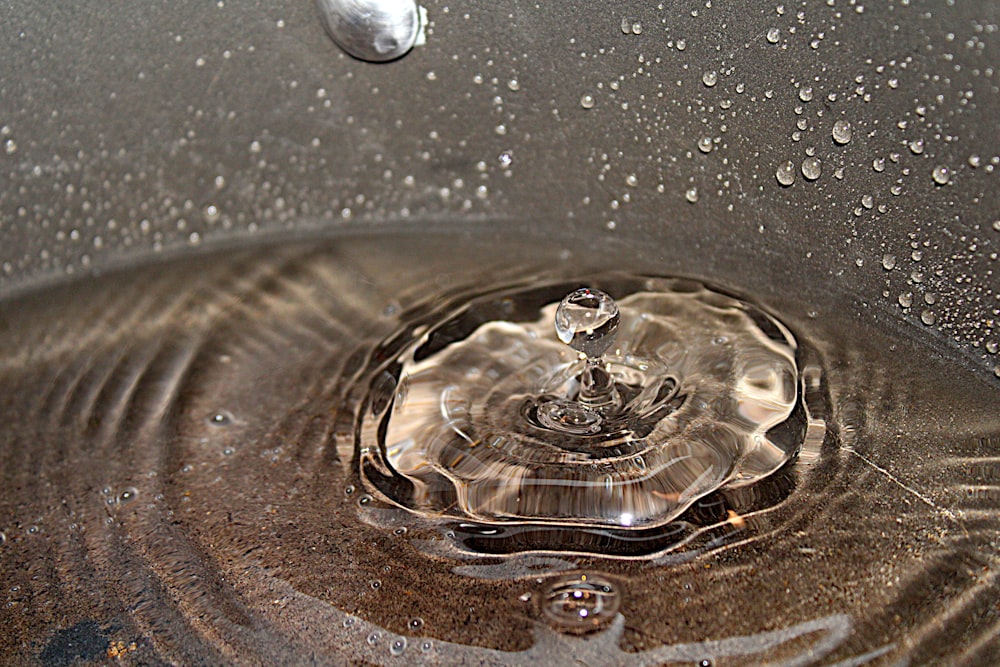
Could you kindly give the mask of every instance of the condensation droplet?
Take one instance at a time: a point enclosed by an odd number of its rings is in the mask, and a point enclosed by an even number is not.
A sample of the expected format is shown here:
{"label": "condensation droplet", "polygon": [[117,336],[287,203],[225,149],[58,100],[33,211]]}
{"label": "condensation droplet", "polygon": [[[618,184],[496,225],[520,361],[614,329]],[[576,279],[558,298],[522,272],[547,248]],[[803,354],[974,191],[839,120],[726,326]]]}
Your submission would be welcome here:
{"label": "condensation droplet", "polygon": [[798,95],[801,101],[806,102],[810,102],[813,98],[813,91],[812,87],[805,87],[800,89]]}
{"label": "condensation droplet", "polygon": [[841,119],[835,122],[832,129],[832,137],[835,142],[842,145],[849,143],[852,139],[853,131],[850,122]]}
{"label": "condensation droplet", "polygon": [[692,187],[687,189],[685,193],[685,199],[690,203],[696,203],[699,199],[699,193],[697,187]]}
{"label": "condensation droplet", "polygon": [[768,42],[774,44],[778,42],[780,38],[780,30],[776,27],[771,27],[766,34],[766,38]]}
{"label": "condensation droplet", "polygon": [[820,159],[816,157],[807,157],[802,161],[801,169],[803,176],[808,180],[812,181],[817,179],[821,176],[822,168],[822,164]]}
{"label": "condensation droplet", "polygon": [[776,178],[780,185],[787,187],[794,183],[796,175],[796,169],[794,163],[791,161],[787,161],[778,167],[776,174]]}
{"label": "condensation droplet", "polygon": [[708,153],[712,150],[713,146],[713,141],[711,137],[707,136],[702,136],[698,141],[698,149],[703,153]]}
{"label": "condensation droplet", "polygon": [[718,75],[716,71],[706,71],[702,76],[702,80],[703,84],[707,87],[712,87],[716,85],[718,79]]}
{"label": "condensation droplet", "polygon": [[932,177],[935,183],[939,185],[945,185],[949,183],[951,179],[951,171],[949,167],[945,165],[937,165],[932,172]]}
{"label": "condensation droplet", "polygon": [[584,94],[580,99],[580,104],[583,109],[592,109],[595,105],[596,101],[592,94]]}
{"label": "condensation droplet", "polygon": [[882,265],[884,269],[888,271],[894,269],[896,265],[896,259],[895,255],[889,254],[884,254],[882,258]]}
{"label": "condensation droplet", "polygon": [[322,22],[328,34],[344,51],[358,59],[373,62],[385,62],[399,58],[409,52],[421,37],[421,13],[414,0],[317,0]]}

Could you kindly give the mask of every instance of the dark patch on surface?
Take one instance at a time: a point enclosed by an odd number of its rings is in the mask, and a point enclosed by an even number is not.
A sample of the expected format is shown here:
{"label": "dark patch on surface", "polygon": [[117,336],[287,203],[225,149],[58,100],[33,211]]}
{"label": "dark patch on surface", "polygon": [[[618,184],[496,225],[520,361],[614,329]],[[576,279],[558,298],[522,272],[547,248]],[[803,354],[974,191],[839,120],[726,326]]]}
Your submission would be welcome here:
{"label": "dark patch on surface", "polygon": [[84,620],[66,629],[59,630],[51,637],[39,655],[40,662],[47,667],[67,667],[79,661],[87,661],[94,660],[106,656],[106,650],[109,645],[109,640],[104,634],[99,624],[91,620]]}

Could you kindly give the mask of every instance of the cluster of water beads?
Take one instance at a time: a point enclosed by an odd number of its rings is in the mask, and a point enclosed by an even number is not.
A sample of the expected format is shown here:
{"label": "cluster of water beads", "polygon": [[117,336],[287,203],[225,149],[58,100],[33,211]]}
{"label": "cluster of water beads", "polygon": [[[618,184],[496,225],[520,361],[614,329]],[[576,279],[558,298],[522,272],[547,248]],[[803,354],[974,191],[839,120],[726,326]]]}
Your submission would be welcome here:
{"label": "cluster of water beads", "polygon": [[466,301],[447,314],[392,338],[380,352],[356,434],[361,478],[373,495],[426,516],[451,517],[486,525],[502,523],[647,529],[666,525],[699,498],[724,486],[752,484],[775,471],[795,454],[804,435],[793,338],[784,326],[755,307],[690,281],[618,277],[610,282],[625,297],[617,301],[600,289],[588,288],[569,291],[562,284],[502,291]]}

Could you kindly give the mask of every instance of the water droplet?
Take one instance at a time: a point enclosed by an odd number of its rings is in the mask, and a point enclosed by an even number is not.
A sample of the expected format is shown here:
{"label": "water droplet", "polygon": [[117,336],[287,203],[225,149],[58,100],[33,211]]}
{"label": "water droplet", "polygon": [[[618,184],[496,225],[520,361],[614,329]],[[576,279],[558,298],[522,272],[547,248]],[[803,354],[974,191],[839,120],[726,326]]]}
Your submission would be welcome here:
{"label": "water droplet", "polygon": [[969,156],[968,161],[969,166],[973,168],[978,168],[981,164],[981,159],[979,155],[974,154]]}
{"label": "water droplet", "polygon": [[391,643],[390,648],[390,653],[395,656],[399,656],[403,654],[407,647],[407,640],[403,637],[398,637]]}
{"label": "water droplet", "polygon": [[802,161],[801,169],[803,176],[808,180],[812,181],[817,179],[821,176],[822,170],[822,164],[820,159],[815,157],[807,157]]}
{"label": "water droplet", "polygon": [[130,502],[135,499],[138,493],[137,489],[133,487],[128,487],[119,494],[118,501],[123,504]]}
{"label": "water droplet", "polygon": [[583,109],[592,109],[595,105],[596,101],[592,94],[584,94],[580,100],[580,104]]}
{"label": "water droplet", "polygon": [[423,619],[419,617],[415,617],[409,621],[408,626],[410,630],[415,632],[419,631],[423,628],[424,624]]}
{"label": "water droplet", "polygon": [[874,199],[872,195],[868,194],[862,196],[861,201],[862,206],[866,209],[871,210],[874,206]]}
{"label": "water droplet", "polygon": [[685,199],[690,203],[695,204],[699,199],[699,193],[697,187],[691,187],[686,190],[685,195]]}
{"label": "water droplet", "polygon": [[901,293],[898,297],[898,303],[904,308],[908,308],[912,306],[913,298],[912,293],[906,292],[908,293]]}
{"label": "water droplet", "polygon": [[835,142],[842,145],[849,143],[851,141],[853,133],[851,123],[842,119],[835,122],[832,129],[832,137]]}
{"label": "water droplet", "polygon": [[874,171],[880,173],[885,170],[885,159],[880,157],[873,160],[872,166]]}
{"label": "water droplet", "polygon": [[778,42],[780,38],[780,31],[777,27],[773,27],[768,30],[766,34],[766,38],[768,42],[774,44]]}
{"label": "water droplet", "polygon": [[638,177],[634,174],[629,174],[625,180],[626,185],[635,188],[638,184]]}
{"label": "water droplet", "polygon": [[787,187],[791,185],[795,182],[796,172],[795,164],[791,161],[787,161],[778,167],[776,174],[776,178],[780,185]]}
{"label": "water droplet", "polygon": [[600,576],[583,574],[561,577],[550,583],[542,597],[542,611],[547,620],[558,630],[575,634],[581,634],[601,629],[610,623],[616,617],[621,602],[619,592],[612,582]]}
{"label": "water droplet", "polygon": [[914,139],[909,142],[908,146],[911,152],[918,155],[923,153],[925,145],[923,139]]}
{"label": "water droplet", "polygon": [[926,325],[931,326],[935,324],[937,319],[936,315],[933,311],[927,310],[923,310],[920,316],[921,321]]}
{"label": "water droplet", "polygon": [[718,79],[718,75],[716,71],[706,71],[702,76],[702,80],[703,84],[707,87],[712,87],[716,85]]}
{"label": "water droplet", "polygon": [[603,291],[589,288],[581,288],[566,296],[559,305],[555,315],[555,325],[557,336],[560,340],[579,352],[591,358],[599,358],[613,344],[620,321],[620,312],[615,300]]}
{"label": "water droplet", "polygon": [[895,255],[889,254],[884,254],[882,258],[882,265],[884,269],[888,271],[893,269],[896,265],[896,259]]}
{"label": "water droplet", "polygon": [[951,171],[949,167],[945,165],[939,165],[933,168],[932,175],[933,181],[939,185],[945,185],[949,183],[951,179]]}
{"label": "water droplet", "polygon": [[712,150],[713,146],[713,139],[709,136],[702,136],[698,141],[698,149],[703,153],[708,153]]}
{"label": "water droplet", "polygon": [[316,0],[322,21],[328,34],[345,52],[361,60],[373,62],[384,62],[394,60],[409,52],[421,36],[421,14],[414,0]]}
{"label": "water droplet", "polygon": [[510,79],[507,83],[508,90],[515,92],[520,90],[520,85],[517,79]]}
{"label": "water droplet", "polygon": [[508,150],[503,150],[498,156],[498,160],[500,164],[501,168],[506,169],[511,168],[513,161],[513,155],[512,151]]}
{"label": "water droplet", "polygon": [[380,642],[381,638],[381,634],[378,630],[369,634],[366,640],[369,645],[376,645]]}
{"label": "water droplet", "polygon": [[208,419],[209,424],[213,426],[228,426],[233,422],[233,418],[231,414],[225,411],[220,411],[212,414]]}
{"label": "water droplet", "polygon": [[17,144],[14,139],[6,139],[4,142],[4,149],[7,154],[14,154],[17,150]]}
{"label": "water droplet", "polygon": [[[804,87],[799,90],[798,95],[801,101],[806,102],[810,102],[813,98],[813,91],[812,87]],[[804,129],[803,127],[799,129]]]}

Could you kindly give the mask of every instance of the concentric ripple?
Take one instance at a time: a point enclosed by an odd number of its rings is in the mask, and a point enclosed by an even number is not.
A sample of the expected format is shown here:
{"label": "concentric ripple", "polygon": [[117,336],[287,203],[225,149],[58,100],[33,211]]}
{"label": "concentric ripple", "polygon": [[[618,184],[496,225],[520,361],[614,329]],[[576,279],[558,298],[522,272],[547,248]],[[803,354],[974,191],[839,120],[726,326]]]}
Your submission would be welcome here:
{"label": "concentric ripple", "polygon": [[[530,521],[650,528],[668,523],[701,497],[725,486],[750,486],[775,471],[797,453],[806,436],[808,418],[801,403],[795,341],[785,326],[755,307],[689,281],[617,276],[595,281],[616,291],[621,321],[613,347],[602,341],[600,372],[610,376],[610,391],[621,405],[598,412],[581,404],[582,414],[594,415],[587,425],[551,417],[552,410],[581,415],[574,398],[590,362],[557,337],[559,298],[573,287],[564,283],[524,289],[512,288],[447,304],[443,320],[431,323],[396,356],[378,365],[358,432],[362,473],[372,487],[394,502],[413,511],[491,522]],[[396,335],[378,357],[401,342]]]}
{"label": "concentric ripple", "polygon": [[[12,664],[483,664],[798,664],[993,664],[1000,653],[996,535],[1000,524],[1000,428],[997,387],[956,365],[929,341],[911,342],[888,324],[874,329],[835,293],[823,307],[798,301],[794,289],[766,303],[796,335],[797,401],[828,424],[823,443],[806,444],[798,456],[754,484],[723,486],[694,500],[680,515],[653,527],[535,521],[478,521],[406,510],[361,478],[356,423],[378,379],[372,372],[430,331],[415,328],[456,316],[454,305],[514,283],[553,288],[519,316],[518,299],[503,318],[530,327],[570,282],[546,250],[428,235],[277,245],[136,268],[7,298],[0,305],[0,655]],[[571,277],[592,277],[623,301],[647,288],[615,283],[606,254],[574,264]],[[809,318],[813,309],[842,316]]]}

